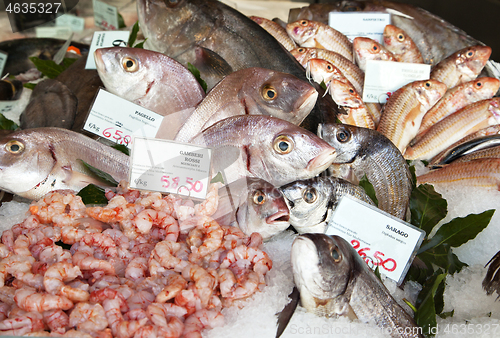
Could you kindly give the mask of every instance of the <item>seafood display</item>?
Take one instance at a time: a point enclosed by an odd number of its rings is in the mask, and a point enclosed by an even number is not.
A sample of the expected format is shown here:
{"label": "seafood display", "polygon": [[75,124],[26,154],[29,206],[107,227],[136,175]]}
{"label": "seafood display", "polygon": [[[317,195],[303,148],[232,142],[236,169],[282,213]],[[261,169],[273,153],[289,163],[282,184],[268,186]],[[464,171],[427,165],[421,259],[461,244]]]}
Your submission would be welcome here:
{"label": "seafood display", "polygon": [[[454,243],[435,249],[448,207],[444,199],[444,214],[434,230],[430,226],[442,205],[433,196],[458,186],[498,192],[500,163],[500,68],[490,57],[493,49],[432,14],[414,6],[382,0],[333,1],[290,10],[288,22],[245,14],[217,0],[137,0],[137,21],[129,40],[88,53],[88,45],[59,40],[25,38],[15,42],[0,42],[0,49],[9,53],[6,69],[10,76],[0,80],[0,101],[15,102],[28,96],[17,123],[0,116],[0,159],[0,189],[28,208],[23,220],[2,230],[0,246],[0,333],[4,335],[75,336],[86,338],[215,337],[222,328],[230,327],[247,306],[264,298],[280,299],[270,313],[272,330],[289,337],[297,314],[379,328],[383,337],[424,337],[426,330],[440,325],[438,304],[424,304],[418,293],[443,296],[444,280],[466,265],[450,250],[464,243]],[[139,135],[172,141],[180,146],[198,146],[211,148],[205,199],[191,198],[143,185],[144,190],[133,188],[131,174],[134,157],[122,152],[137,133],[123,126],[118,104],[110,116],[97,112],[103,122],[113,120],[114,138],[82,130],[100,88],[163,116],[155,135]],[[419,250],[415,247],[397,287],[417,289],[405,305],[397,290],[388,290],[387,262],[401,263],[375,247],[371,262],[381,270],[382,278],[373,273],[365,252],[372,245],[363,241],[372,220],[366,219],[366,233],[351,242],[328,233],[343,196],[352,197],[396,222],[410,224],[428,234]],[[430,64],[429,78],[411,81],[384,94],[388,101],[364,102],[365,76],[371,60],[384,61],[382,65]],[[329,11],[391,13],[391,23],[385,26],[380,43],[364,36],[350,38],[327,24]],[[493,257],[482,285],[487,295],[498,292],[498,254]],[[416,275],[433,264],[433,260],[447,260],[446,271],[430,273],[424,283]],[[285,279],[301,294],[275,290],[277,278]],[[278,240],[286,242],[285,259],[272,248]],[[460,237],[465,226],[459,221],[447,237]],[[85,202],[86,188],[97,189],[89,196],[102,198]],[[96,69],[85,69],[87,58],[95,59]],[[418,198],[425,200],[424,211],[417,209]],[[404,233],[387,225],[387,229],[404,237]],[[163,188],[170,184],[162,177]],[[429,306],[434,312],[422,313]]]}

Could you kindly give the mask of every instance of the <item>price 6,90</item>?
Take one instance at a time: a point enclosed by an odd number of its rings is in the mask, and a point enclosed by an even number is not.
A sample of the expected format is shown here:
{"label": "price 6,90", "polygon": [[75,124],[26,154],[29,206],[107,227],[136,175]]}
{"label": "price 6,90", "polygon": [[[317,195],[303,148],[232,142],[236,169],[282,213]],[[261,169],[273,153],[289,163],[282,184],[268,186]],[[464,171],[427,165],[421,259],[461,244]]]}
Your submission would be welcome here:
{"label": "price 6,90", "polygon": [[374,263],[373,259],[366,253],[371,249],[367,247],[363,248],[359,248],[362,246],[358,240],[352,239],[351,243],[354,249],[356,249],[358,253],[364,260],[367,264],[370,262],[376,266],[380,266],[387,271],[391,272],[395,270],[397,266],[397,264],[395,260],[391,258],[384,259],[384,254],[379,251],[374,251],[373,257],[378,261]]}
{"label": "price 6,90", "polygon": [[[187,177],[185,179],[185,183],[183,184],[180,183],[180,177],[171,177],[167,175],[163,175],[161,178],[162,186],[163,188],[170,189],[177,189],[180,187],[188,190],[188,192],[193,191],[197,193],[201,192],[203,188],[203,184],[202,182],[197,180],[198,181],[193,182],[193,178]],[[178,191],[181,192],[181,190]]]}

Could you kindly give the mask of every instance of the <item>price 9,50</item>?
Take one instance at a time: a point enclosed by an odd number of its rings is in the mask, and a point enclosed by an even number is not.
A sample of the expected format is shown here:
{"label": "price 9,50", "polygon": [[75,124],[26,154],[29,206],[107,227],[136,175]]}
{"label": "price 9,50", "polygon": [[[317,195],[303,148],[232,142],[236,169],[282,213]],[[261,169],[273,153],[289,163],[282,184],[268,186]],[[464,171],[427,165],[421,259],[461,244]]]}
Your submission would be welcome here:
{"label": "price 9,50", "polygon": [[[397,264],[395,260],[391,258],[384,259],[384,254],[379,251],[375,251],[373,258],[366,253],[371,250],[369,247],[361,248],[361,243],[357,240],[354,239],[350,241],[354,248],[367,264],[375,266],[380,266],[387,271],[391,272],[395,270],[397,266]],[[377,261],[374,261],[374,257]]]}
{"label": "price 9,50", "polygon": [[178,189],[178,192],[181,193],[182,189],[186,189],[188,193],[191,191],[198,193],[202,191],[203,187],[203,182],[198,180],[193,182],[193,178],[189,177],[185,177],[185,181],[182,185],[181,182],[180,177],[171,177],[167,175],[164,175],[161,177],[162,187],[166,189]]}

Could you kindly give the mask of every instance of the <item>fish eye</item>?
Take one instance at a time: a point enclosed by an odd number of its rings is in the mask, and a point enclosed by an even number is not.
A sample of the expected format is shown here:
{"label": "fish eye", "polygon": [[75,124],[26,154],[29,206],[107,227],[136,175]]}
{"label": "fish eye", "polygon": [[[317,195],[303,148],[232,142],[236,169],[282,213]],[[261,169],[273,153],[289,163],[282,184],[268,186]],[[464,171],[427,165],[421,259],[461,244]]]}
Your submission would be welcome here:
{"label": "fish eye", "polygon": [[476,82],[476,87],[479,87],[479,89],[482,85],[482,83],[483,82],[480,81]]}
{"label": "fish eye", "polygon": [[334,247],[331,252],[331,256],[333,259],[335,263],[336,263],[340,262],[342,258],[341,256],[336,249],[336,247]]}
{"label": "fish eye", "polygon": [[308,24],[308,21],[306,20],[302,20],[301,22],[300,20],[300,25],[305,26],[309,25]]}
{"label": "fish eye", "polygon": [[350,94],[354,94],[354,90],[351,88],[350,87],[349,92]]}
{"label": "fish eye", "polygon": [[274,87],[268,85],[263,87],[262,94],[263,98],[267,101],[271,101],[276,99],[277,95],[277,91],[274,88]]}
{"label": "fish eye", "polygon": [[338,141],[342,143],[343,143],[347,142],[350,138],[351,136],[349,131],[347,130],[339,130],[336,135]]}
{"label": "fish eye", "polygon": [[264,193],[260,190],[256,190],[253,194],[253,202],[258,205],[262,205],[263,204],[266,202],[266,197]]}
{"label": "fish eye", "polygon": [[332,71],[333,69],[332,65],[328,64],[326,68],[327,68],[328,71]]}
{"label": "fish eye", "polygon": [[167,7],[172,8],[178,6],[181,1],[182,0],[164,0],[165,3]]}
{"label": "fish eye", "polygon": [[430,88],[432,84],[430,84],[432,83],[428,81],[425,83],[425,87]]}
{"label": "fish eye", "polygon": [[466,54],[468,58],[469,57],[470,58],[474,56],[475,52],[473,50],[469,50]]}
{"label": "fish eye", "polygon": [[138,64],[136,60],[130,57],[124,57],[122,60],[122,65],[125,71],[130,72],[134,72],[138,70]]}
{"label": "fish eye", "polygon": [[397,35],[397,37],[398,41],[403,42],[405,40],[405,36],[404,35],[400,33],[400,34]]}
{"label": "fish eye", "polygon": [[306,203],[310,204],[316,201],[317,197],[317,192],[315,188],[311,187],[304,189],[304,190],[302,194],[303,198]]}
{"label": "fish eye", "polygon": [[372,48],[373,51],[378,51],[378,46],[376,45],[375,44]]}
{"label": "fish eye", "polygon": [[301,53],[305,52],[305,49],[304,48],[300,48],[299,47],[298,52]]}
{"label": "fish eye", "polygon": [[7,142],[5,146],[6,151],[12,154],[18,154],[24,151],[24,144],[17,140],[12,140],[8,142]]}
{"label": "fish eye", "polygon": [[294,145],[293,141],[287,136],[285,135],[280,135],[274,140],[273,147],[274,149],[277,153],[282,154],[286,154],[290,153],[293,149]]}

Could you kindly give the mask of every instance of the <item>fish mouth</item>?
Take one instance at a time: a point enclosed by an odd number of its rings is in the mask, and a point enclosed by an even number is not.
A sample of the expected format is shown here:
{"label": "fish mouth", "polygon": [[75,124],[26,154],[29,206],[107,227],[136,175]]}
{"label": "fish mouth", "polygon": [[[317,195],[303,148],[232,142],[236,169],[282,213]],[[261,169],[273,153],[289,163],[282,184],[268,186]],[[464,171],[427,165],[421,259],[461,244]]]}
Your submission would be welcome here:
{"label": "fish mouth", "polygon": [[306,170],[311,171],[322,171],[327,169],[333,162],[337,156],[336,150],[332,147],[328,147],[330,148],[324,150],[321,152],[314,158],[309,161],[306,167]]}
{"label": "fish mouth", "polygon": [[308,93],[301,102],[298,102],[295,111],[303,112],[307,112],[309,113],[313,108],[316,103],[318,95],[318,93],[316,89],[312,88],[308,91]]}
{"label": "fish mouth", "polygon": [[96,67],[96,68],[102,72],[106,72],[106,69],[104,61],[102,56],[102,52],[98,49],[94,51],[94,56]]}
{"label": "fish mouth", "polygon": [[270,216],[266,217],[266,222],[267,224],[271,224],[285,222],[289,222],[289,212],[287,211],[279,211],[274,214]]}

